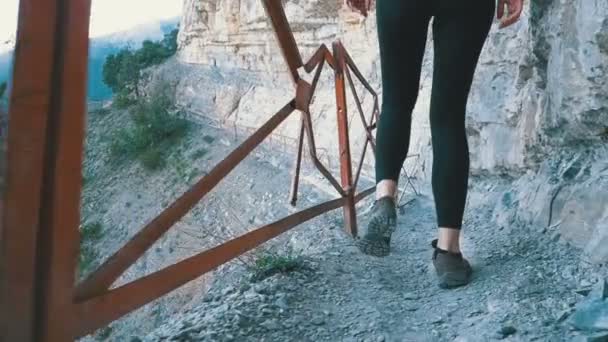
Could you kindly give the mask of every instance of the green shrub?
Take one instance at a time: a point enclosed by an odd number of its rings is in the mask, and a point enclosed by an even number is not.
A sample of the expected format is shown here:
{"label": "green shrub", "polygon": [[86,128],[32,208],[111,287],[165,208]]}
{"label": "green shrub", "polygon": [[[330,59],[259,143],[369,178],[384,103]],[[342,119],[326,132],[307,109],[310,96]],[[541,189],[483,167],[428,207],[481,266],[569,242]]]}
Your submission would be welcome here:
{"label": "green shrub", "polygon": [[142,165],[145,169],[153,171],[161,168],[165,165],[164,159],[162,154],[159,150],[155,149],[150,149],[145,151],[140,155],[139,159]]}
{"label": "green shrub", "polygon": [[96,338],[96,340],[101,341],[107,341],[110,337],[113,331],[113,327],[112,326],[108,326],[106,327],[101,329]]}
{"label": "green shrub", "polygon": [[99,222],[96,222],[84,225],[81,229],[81,241],[88,242],[95,242],[100,240],[103,236],[103,225]]}
{"label": "green shrub", "polygon": [[129,107],[135,104],[137,101],[132,98],[127,91],[123,90],[119,92],[114,96],[112,104],[115,108],[120,109],[124,109]]}
{"label": "green shrub", "polygon": [[267,252],[257,258],[252,270],[252,281],[259,281],[279,273],[288,273],[305,268],[303,260],[301,257],[290,255],[292,254],[282,255]]}
{"label": "green shrub", "polygon": [[142,99],[129,110],[132,120],[132,126],[120,130],[113,135],[109,151],[115,160],[138,159],[144,168],[151,170],[159,169],[165,165],[166,151],[188,132],[190,124],[187,120],[175,116],[168,112],[172,102],[166,95],[156,94],[149,100]]}
{"label": "green shrub", "polygon": [[103,237],[103,225],[99,222],[87,223],[80,228],[80,244],[81,248],[80,251],[79,266],[80,274],[83,274],[96,265],[100,255],[97,254],[95,246]]}
{"label": "green shrub", "polygon": [[192,153],[191,158],[195,160],[204,157],[208,152],[206,149],[202,148]]}
{"label": "green shrub", "polygon": [[178,30],[176,29],[171,32],[166,34],[162,40],[155,42],[147,40],[143,42],[141,48],[134,50],[127,48],[120,50],[118,53],[109,55],[104,63],[103,70],[103,81],[117,95],[125,92],[129,94],[133,92],[138,96],[137,88],[141,75],[142,70],[151,66],[160,64],[176,53],[177,49],[177,38]]}

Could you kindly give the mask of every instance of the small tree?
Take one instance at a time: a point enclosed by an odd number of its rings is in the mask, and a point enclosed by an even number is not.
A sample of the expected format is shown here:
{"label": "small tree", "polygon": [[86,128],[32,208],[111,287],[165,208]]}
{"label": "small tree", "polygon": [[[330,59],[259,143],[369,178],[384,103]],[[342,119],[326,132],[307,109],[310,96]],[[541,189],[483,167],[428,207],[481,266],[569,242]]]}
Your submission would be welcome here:
{"label": "small tree", "polygon": [[177,28],[166,34],[165,35],[162,42],[163,46],[168,50],[169,56],[171,56],[175,54],[177,50],[177,38],[179,30]]}
{"label": "small tree", "polygon": [[142,43],[142,48],[135,50],[128,48],[124,48],[117,53],[109,55],[106,60],[103,67],[103,81],[111,88],[115,95],[121,97],[121,103],[130,103],[132,99],[131,96],[134,92],[138,98],[138,85],[140,80],[141,70],[151,66],[160,64],[175,54],[177,50],[177,39],[178,29],[175,29],[170,32],[165,34],[162,40],[155,42],[147,40]]}

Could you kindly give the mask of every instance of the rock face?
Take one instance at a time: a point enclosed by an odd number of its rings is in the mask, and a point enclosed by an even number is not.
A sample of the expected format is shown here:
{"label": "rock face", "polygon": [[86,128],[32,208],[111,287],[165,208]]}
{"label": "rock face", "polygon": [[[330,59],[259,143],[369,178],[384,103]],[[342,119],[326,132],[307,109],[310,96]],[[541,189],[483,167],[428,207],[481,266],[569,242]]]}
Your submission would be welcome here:
{"label": "rock face", "polygon": [[[602,139],[608,136],[608,2],[601,0],[540,0],[526,2],[522,21],[502,31],[494,27],[483,51],[469,101],[467,123],[474,174],[507,174],[518,179],[511,196],[521,200],[511,206],[519,219],[524,218],[544,227],[549,221],[549,210],[554,222],[562,221],[560,234],[583,248],[594,249],[589,242],[607,238],[608,220],[602,198],[591,195],[604,185],[608,167]],[[295,95],[261,2],[252,0],[185,0],[179,43],[178,59],[167,71],[175,76],[177,101],[183,107],[199,114],[242,126],[257,127]],[[366,20],[348,12],[339,1],[312,1],[288,0],[283,3],[305,60],[322,43],[329,45],[336,39],[342,40],[364,75],[381,94],[380,69],[374,12]],[[419,176],[429,180],[432,161],[428,118],[432,73],[432,31],[424,63],[419,100],[414,112],[411,153],[420,153],[423,161],[419,169]],[[337,153],[335,114],[332,85],[333,77],[329,71],[324,74],[312,109],[318,145],[333,154]],[[295,139],[298,132],[298,121],[295,117],[280,128],[279,134]],[[353,120],[351,133],[356,152],[360,148],[361,124]],[[586,165],[575,174],[557,175],[557,166]],[[497,204],[497,216],[504,218],[512,214]],[[608,252],[604,246],[601,257],[594,253],[595,259],[608,260]],[[371,96],[363,95],[364,108],[371,108]],[[349,103],[351,112],[357,121],[354,103]],[[559,186],[563,188],[556,197],[553,193]]]}

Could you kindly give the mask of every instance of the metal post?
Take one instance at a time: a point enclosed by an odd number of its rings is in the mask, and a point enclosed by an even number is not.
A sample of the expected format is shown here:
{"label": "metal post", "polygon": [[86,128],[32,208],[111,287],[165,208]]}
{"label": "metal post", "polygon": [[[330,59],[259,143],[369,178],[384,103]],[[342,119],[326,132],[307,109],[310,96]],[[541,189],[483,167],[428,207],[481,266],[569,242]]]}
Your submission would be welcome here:
{"label": "metal post", "polygon": [[82,150],[86,102],[86,80],[90,0],[21,0],[12,93],[9,114],[7,186],[4,198],[0,247],[0,316],[0,341],[70,341],[74,338],[73,315],[74,310],[73,293],[75,271],[78,255],[78,236],[80,198]]}
{"label": "metal post", "polygon": [[357,226],[354,193],[352,171],[348,126],[344,68],[346,67],[343,48],[340,42],[334,42],[333,47],[334,57],[336,61],[335,72],[335,85],[337,109],[338,132],[339,138],[339,147],[341,179],[342,186],[346,194],[346,201],[344,207],[344,218],[345,228],[353,237],[357,236]]}

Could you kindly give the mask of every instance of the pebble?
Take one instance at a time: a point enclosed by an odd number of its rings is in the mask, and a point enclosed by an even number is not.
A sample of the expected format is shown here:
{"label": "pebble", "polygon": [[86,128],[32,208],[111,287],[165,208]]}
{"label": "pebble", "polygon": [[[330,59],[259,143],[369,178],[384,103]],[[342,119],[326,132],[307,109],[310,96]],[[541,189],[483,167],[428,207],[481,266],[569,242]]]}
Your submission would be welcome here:
{"label": "pebble", "polygon": [[260,325],[264,327],[269,330],[279,330],[280,328],[280,326],[276,319],[271,319],[261,323]]}
{"label": "pebble", "polygon": [[515,327],[511,326],[503,326],[498,332],[501,336],[506,337],[507,337],[516,333],[517,331]]}
{"label": "pebble", "polygon": [[284,310],[286,310],[290,307],[289,306],[286,299],[284,297],[280,297],[275,301],[275,305],[280,308]]}
{"label": "pebble", "polygon": [[420,298],[421,297],[415,294],[416,293],[409,292],[404,294],[401,297],[401,299],[406,300],[416,300]]}
{"label": "pebble", "polygon": [[319,326],[319,325],[323,325],[325,324],[325,320],[322,318],[318,316],[315,316],[311,321],[312,324]]}

